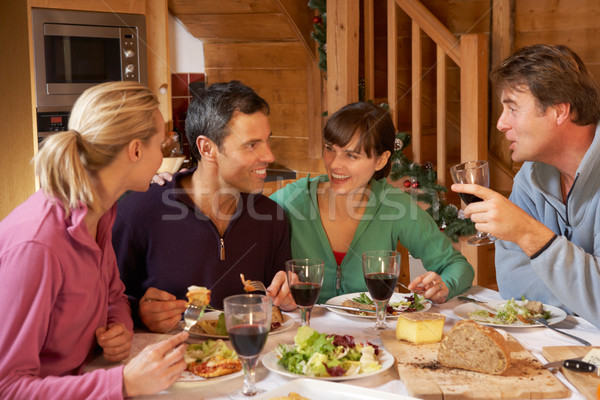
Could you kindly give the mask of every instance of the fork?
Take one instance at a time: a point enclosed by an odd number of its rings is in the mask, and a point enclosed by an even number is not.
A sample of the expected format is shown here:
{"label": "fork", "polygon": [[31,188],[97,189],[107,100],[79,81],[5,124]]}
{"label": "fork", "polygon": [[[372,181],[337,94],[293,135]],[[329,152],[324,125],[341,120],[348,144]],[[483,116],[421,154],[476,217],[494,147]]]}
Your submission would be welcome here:
{"label": "fork", "polygon": [[267,290],[265,286],[261,281],[249,280],[245,283],[249,285],[256,291],[262,291],[266,294],[267,294]]}
{"label": "fork", "polygon": [[591,346],[591,343],[590,343],[583,339],[563,331],[559,330],[548,324],[548,321],[544,318],[539,317],[541,318],[534,318],[535,321],[557,332],[572,338],[587,346]]}
{"label": "fork", "polygon": [[198,307],[193,304],[189,304],[186,309],[183,316],[185,325],[184,330],[189,331],[191,327],[195,325],[199,318],[203,315],[204,307]]}

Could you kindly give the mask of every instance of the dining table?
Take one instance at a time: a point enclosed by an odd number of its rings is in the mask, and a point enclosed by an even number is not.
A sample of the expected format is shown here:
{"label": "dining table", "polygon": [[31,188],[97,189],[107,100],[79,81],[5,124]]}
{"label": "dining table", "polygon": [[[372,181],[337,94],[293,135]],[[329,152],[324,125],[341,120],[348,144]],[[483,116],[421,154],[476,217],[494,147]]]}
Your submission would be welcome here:
{"label": "dining table", "polygon": [[[313,308],[309,325],[318,332],[354,336],[356,342],[368,342],[381,346],[382,342],[379,335],[367,333],[366,329],[373,326],[375,321],[370,318],[361,318],[343,315],[324,308]],[[237,389],[241,389],[244,377],[240,376],[226,380],[205,380],[197,382],[177,382],[167,389],[157,394],[137,397],[141,399],[207,399],[228,399],[228,394]],[[547,362],[542,353],[542,348],[548,346],[582,346],[573,339],[542,326],[537,327],[497,328],[505,330],[543,364]],[[400,398],[411,398],[406,388],[400,379],[396,368],[393,366],[380,373],[368,377],[345,380],[341,384],[374,390],[381,394],[381,398],[395,393]],[[567,315],[565,319],[552,326],[584,339],[594,346],[600,346],[600,330],[584,319],[573,315]],[[259,360],[256,370],[256,386],[268,392],[290,383],[294,379],[268,369]],[[293,344],[300,322],[299,311],[283,313],[292,318],[294,322],[292,327],[281,332],[269,335],[265,347],[261,353],[262,357],[277,348],[279,344]],[[452,311],[466,302],[455,297],[442,304],[433,304],[428,312],[437,312],[445,315],[445,332],[461,319]],[[502,300],[498,291],[478,286],[474,286],[462,295],[484,301]],[[166,334],[159,334],[144,332],[136,332],[133,339],[132,354],[138,351],[147,344],[164,339]],[[572,385],[560,371],[556,371],[555,375],[571,392],[569,399],[586,399],[583,395]],[[114,366],[99,356],[90,362],[85,370]],[[201,337],[191,335],[188,341],[192,343],[206,340]],[[388,320],[389,327],[394,328],[396,323],[394,318]],[[321,399],[332,399],[323,391]]]}

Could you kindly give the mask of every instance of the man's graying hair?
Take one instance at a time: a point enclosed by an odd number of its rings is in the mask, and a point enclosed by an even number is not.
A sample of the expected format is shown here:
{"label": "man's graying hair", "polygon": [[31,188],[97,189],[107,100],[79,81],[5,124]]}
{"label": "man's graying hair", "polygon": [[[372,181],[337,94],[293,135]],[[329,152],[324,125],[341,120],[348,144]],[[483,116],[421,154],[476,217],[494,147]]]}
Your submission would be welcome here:
{"label": "man's graying hair", "polygon": [[268,115],[270,110],[266,101],[262,98],[251,88],[238,81],[231,81],[226,83],[215,83],[204,90],[200,90],[188,108],[185,125],[187,139],[191,146],[193,154],[199,161],[201,157],[195,142],[199,135],[205,136],[215,143],[220,149],[224,140],[230,133],[228,125],[235,111],[250,115],[260,111]]}
{"label": "man's graying hair", "polygon": [[545,112],[547,107],[563,103],[570,103],[573,123],[583,126],[597,124],[600,120],[600,92],[596,82],[578,55],[569,48],[562,45],[552,45],[538,44],[522,48],[501,63],[493,72],[491,76],[492,80],[499,88],[520,91],[529,89],[537,101],[540,111]]}

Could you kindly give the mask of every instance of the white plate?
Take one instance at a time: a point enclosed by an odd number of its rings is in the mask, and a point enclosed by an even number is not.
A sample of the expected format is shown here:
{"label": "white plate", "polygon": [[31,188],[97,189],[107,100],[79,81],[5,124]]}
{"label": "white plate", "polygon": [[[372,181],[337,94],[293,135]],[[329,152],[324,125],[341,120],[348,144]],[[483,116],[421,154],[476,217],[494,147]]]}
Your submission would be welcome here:
{"label": "white plate", "polygon": [[[197,336],[207,338],[221,339],[226,340],[229,338],[228,335],[224,335],[210,334],[204,332],[201,328],[195,326],[190,329],[190,336]],[[286,331],[290,329],[294,326],[294,322],[293,318],[285,314],[282,314],[284,321],[276,330],[270,332],[270,334],[277,334]],[[201,320],[202,321],[206,320],[210,321],[213,320],[217,320],[222,311],[213,311],[205,313]]]}
{"label": "white plate", "polygon": [[[390,353],[379,347],[380,354],[378,358],[381,365],[381,369],[372,372],[359,374],[348,376],[326,377],[309,377],[312,379],[328,381],[338,381],[356,379],[367,377],[379,374],[391,367],[395,362],[394,358]],[[305,378],[305,375],[297,374],[287,371],[285,368],[278,364],[279,359],[275,349],[262,357],[262,363],[269,370],[287,377],[298,378]]]}
{"label": "white plate", "polygon": [[375,399],[382,400],[409,400],[417,398],[362,387],[339,383],[306,379],[296,379],[252,399],[256,400],[268,400],[274,397],[283,396],[289,396],[289,392],[294,392],[304,397],[314,400],[371,400]]}
{"label": "white plate", "polygon": [[[474,303],[466,303],[458,306],[453,309],[453,313],[461,319],[469,319],[469,313],[482,309],[486,309]],[[551,315],[547,322],[551,325],[560,322],[566,318],[566,312],[559,308],[547,304],[543,304],[543,309],[549,311]],[[511,324],[497,324],[481,322],[479,323],[493,327],[519,328],[542,327],[542,324],[535,322],[532,324],[526,324],[518,320]],[[497,309],[506,303],[506,300],[500,300],[498,301],[490,301],[486,303],[492,307],[492,308]],[[520,305],[522,301],[515,301]]]}
{"label": "white plate", "polygon": [[[364,292],[358,292],[338,296],[327,300],[325,304],[337,305],[341,305],[347,300],[351,300],[356,297],[360,296]],[[345,310],[343,310],[332,308],[327,309],[331,311],[340,315],[353,317],[360,318],[364,318],[375,319],[377,318],[375,313],[370,313],[363,315],[354,314]],[[389,302],[392,303],[401,301],[405,298],[412,295],[408,293],[393,293],[391,298]],[[425,312],[431,308],[431,302],[427,300],[423,301],[424,308],[416,312]],[[394,318],[398,318],[398,315],[393,315],[387,314],[386,319]],[[368,292],[365,292],[368,297],[371,298]]]}
{"label": "white plate", "polygon": [[211,384],[216,382],[220,382],[232,379],[239,377],[243,375],[243,370],[238,371],[234,373],[217,377],[211,378],[206,378],[196,375],[191,372],[186,370],[182,374],[176,382],[177,383],[187,384],[190,383],[207,384]]}

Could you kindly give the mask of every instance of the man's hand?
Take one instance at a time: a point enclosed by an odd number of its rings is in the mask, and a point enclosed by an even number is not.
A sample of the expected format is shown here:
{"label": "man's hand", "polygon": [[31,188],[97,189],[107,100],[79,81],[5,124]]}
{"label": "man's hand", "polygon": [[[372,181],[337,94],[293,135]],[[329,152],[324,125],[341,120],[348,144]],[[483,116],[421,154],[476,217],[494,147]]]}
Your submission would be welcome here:
{"label": "man's hand", "polygon": [[186,348],[186,344],[182,342],[188,338],[187,332],[182,332],[160,342],[145,347],[142,352],[125,365],[123,372],[123,391],[124,397],[133,397],[146,394],[156,393],[165,389],[172,385],[186,368],[186,364],[183,359]]}
{"label": "man's hand", "polygon": [[471,203],[464,209],[465,215],[473,221],[477,230],[488,233],[500,239],[517,243],[529,258],[542,248],[554,235],[552,231],[540,222],[536,220],[504,196],[488,188],[473,184],[452,184],[451,189],[456,192],[472,194],[481,198],[484,201]]}
{"label": "man's hand", "polygon": [[298,308],[292,297],[288,284],[285,271],[278,271],[274,277],[271,283],[267,289],[267,295],[273,298],[273,305],[278,306],[285,311],[290,311]]}
{"label": "man's hand", "polygon": [[124,324],[119,322],[120,323],[112,323],[107,326],[98,328],[95,332],[98,344],[103,348],[103,355],[106,360],[113,362],[120,362],[129,356],[132,343],[132,333],[126,328]]}
{"label": "man's hand", "polygon": [[163,333],[167,332],[176,327],[181,318],[182,314],[185,310],[187,302],[184,300],[177,300],[175,296],[165,291],[150,287],[139,301],[139,315],[142,321],[152,332]]}

